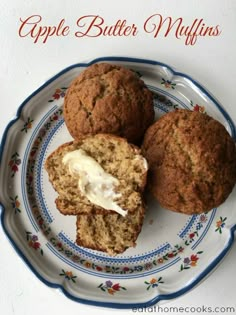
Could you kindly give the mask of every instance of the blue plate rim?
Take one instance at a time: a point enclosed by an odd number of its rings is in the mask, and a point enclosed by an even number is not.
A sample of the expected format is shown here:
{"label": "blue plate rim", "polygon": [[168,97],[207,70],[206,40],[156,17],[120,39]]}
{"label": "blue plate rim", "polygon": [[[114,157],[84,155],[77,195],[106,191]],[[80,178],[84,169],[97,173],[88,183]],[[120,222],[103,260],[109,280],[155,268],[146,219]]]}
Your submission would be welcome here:
{"label": "blue plate rim", "polygon": [[[72,295],[65,290],[63,286],[49,281],[43,278],[13,240],[4,223],[4,217],[5,209],[4,205],[0,201],[0,219],[3,230],[11,244],[19,256],[29,268],[36,276],[40,280],[49,287],[59,289],[66,296],[72,300],[84,304],[109,308],[126,309],[133,309],[150,307],[162,300],[169,300],[180,296],[188,292],[209,274],[219,263],[229,251],[232,246],[235,239],[234,233],[236,230],[236,224],[230,228],[230,235],[226,245],[218,256],[210,263],[206,269],[202,272],[188,285],[175,292],[167,294],[158,295],[149,301],[141,303],[123,303],[92,301],[80,298]],[[216,106],[230,125],[232,132],[232,138],[236,141],[236,129],[234,123],[227,112],[211,94],[198,82],[188,75],[175,70],[167,64],[158,61],[147,59],[128,57],[108,56],[106,57],[100,57],[87,62],[83,62],[74,64],[65,68],[48,80],[26,98],[18,108],[16,115],[7,125],[3,133],[0,146],[0,165],[1,167],[3,153],[7,138],[7,135],[10,128],[20,117],[23,108],[31,99],[48,85],[67,72],[77,67],[87,67],[95,63],[108,61],[111,62],[126,62],[141,63],[164,67],[168,69],[173,75],[177,75],[186,78],[201,90]]]}

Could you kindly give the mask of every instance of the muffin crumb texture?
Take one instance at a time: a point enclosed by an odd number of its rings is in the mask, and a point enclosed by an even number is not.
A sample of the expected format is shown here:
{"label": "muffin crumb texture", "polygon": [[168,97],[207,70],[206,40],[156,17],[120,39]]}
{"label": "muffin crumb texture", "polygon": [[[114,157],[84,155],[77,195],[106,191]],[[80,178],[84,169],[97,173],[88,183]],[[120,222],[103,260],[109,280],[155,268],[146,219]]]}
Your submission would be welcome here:
{"label": "muffin crumb texture", "polygon": [[130,214],[125,217],[118,214],[110,215],[103,215],[99,214],[95,216],[77,216],[77,236],[76,243],[81,246],[89,248],[106,252],[112,256],[123,252],[127,249],[136,245],[136,240],[141,230],[143,220],[144,216],[144,208],[140,206],[135,213]]}
{"label": "muffin crumb texture", "polygon": [[[146,160],[142,157],[140,149],[135,146],[130,144],[124,139],[113,135],[103,134],[98,134],[94,136],[87,136],[79,141],[64,144],[57,149],[47,158],[45,166],[49,176],[50,181],[58,194],[56,201],[56,206],[61,213],[67,215],[78,215],[77,226],[77,242],[79,245],[107,252],[112,255],[122,252],[127,248],[134,245],[142,226],[145,210],[145,205],[143,199],[143,192],[146,184],[147,168]],[[67,153],[78,149],[82,149],[98,163],[108,173],[115,177],[120,182],[116,188],[116,193],[120,196],[116,201],[121,208],[128,212],[125,216],[118,214],[114,211],[105,209],[90,202],[86,196],[79,191],[78,182],[78,175],[71,174],[67,165],[63,162],[63,158]]]}

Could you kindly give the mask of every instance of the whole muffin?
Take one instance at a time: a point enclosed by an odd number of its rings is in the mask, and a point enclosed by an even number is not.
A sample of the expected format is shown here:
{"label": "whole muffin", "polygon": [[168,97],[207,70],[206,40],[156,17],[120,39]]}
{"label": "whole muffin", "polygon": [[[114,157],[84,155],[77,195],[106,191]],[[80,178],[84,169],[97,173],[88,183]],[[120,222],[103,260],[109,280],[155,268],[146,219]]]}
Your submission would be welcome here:
{"label": "whole muffin", "polygon": [[218,206],[223,203],[231,192],[236,182],[236,150],[234,142],[222,124],[205,114],[184,110],[178,110],[167,114],[153,124],[146,132],[142,148],[143,154],[148,161],[150,170],[149,179],[149,188],[157,199],[163,208],[187,214],[197,214],[208,211]]}
{"label": "whole muffin", "polygon": [[64,116],[66,125],[70,133],[74,139],[78,139],[82,136],[87,134],[108,133],[114,134],[126,138],[129,142],[138,144],[141,141],[146,130],[154,122],[153,94],[139,78],[136,73],[123,67],[106,63],[92,64],[78,76],[72,83],[66,93],[64,104]]}

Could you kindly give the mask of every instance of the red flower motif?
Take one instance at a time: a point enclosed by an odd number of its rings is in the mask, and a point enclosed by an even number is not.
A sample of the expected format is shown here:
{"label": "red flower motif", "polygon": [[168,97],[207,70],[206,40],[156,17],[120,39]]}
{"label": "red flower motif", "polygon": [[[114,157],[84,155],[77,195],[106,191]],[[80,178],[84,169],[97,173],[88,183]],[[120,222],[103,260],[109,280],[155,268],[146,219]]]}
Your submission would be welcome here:
{"label": "red flower motif", "polygon": [[62,243],[60,242],[58,242],[57,245],[60,249],[62,247]]}
{"label": "red flower motif", "polygon": [[12,171],[17,172],[18,171],[18,167],[15,163],[11,168]]}
{"label": "red flower motif", "polygon": [[112,288],[113,290],[118,291],[120,290],[120,285],[121,284],[117,283],[113,285]]}
{"label": "red flower motif", "polygon": [[123,270],[125,272],[129,271],[129,267],[124,267]]}
{"label": "red flower motif", "polygon": [[198,256],[193,254],[193,256],[192,254],[190,258],[191,260],[192,261],[196,261],[200,258]]}
{"label": "red flower motif", "polygon": [[39,225],[42,225],[44,222],[45,221],[41,218],[39,221]]}
{"label": "red flower motif", "polygon": [[53,95],[54,100],[55,99],[59,99],[60,98],[60,94],[56,93]]}
{"label": "red flower motif", "polygon": [[19,159],[19,155],[16,151],[11,157],[11,159],[8,163],[8,165],[11,169],[12,172],[11,177],[14,177],[15,173],[20,169],[18,167],[21,163],[21,159]]}
{"label": "red flower motif", "polygon": [[190,233],[189,236],[190,239],[194,238],[195,234],[194,233]]}
{"label": "red flower motif", "polygon": [[40,243],[39,242],[35,242],[34,244],[33,242],[33,248],[37,250],[39,247],[40,249]]}
{"label": "red flower motif", "polygon": [[169,253],[168,254],[169,259],[170,258],[174,257],[174,256],[173,252]]}
{"label": "red flower motif", "polygon": [[203,106],[196,104],[193,109],[193,111],[195,111],[203,113],[205,112],[205,110],[204,106]]}
{"label": "red flower motif", "polygon": [[104,269],[102,267],[98,266],[96,266],[96,270],[98,271],[102,271]]}

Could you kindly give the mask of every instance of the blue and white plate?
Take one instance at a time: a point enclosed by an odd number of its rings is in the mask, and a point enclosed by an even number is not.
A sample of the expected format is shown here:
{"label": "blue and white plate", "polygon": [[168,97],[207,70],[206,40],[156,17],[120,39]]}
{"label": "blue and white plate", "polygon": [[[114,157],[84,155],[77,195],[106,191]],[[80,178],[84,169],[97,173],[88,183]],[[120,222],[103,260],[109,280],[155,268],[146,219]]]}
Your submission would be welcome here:
{"label": "blue and white plate", "polygon": [[232,193],[224,204],[206,214],[187,216],[162,209],[150,196],[148,202],[148,212],[136,246],[115,257],[110,257],[103,253],[80,247],[75,244],[76,216],[64,216],[57,211],[54,201],[57,195],[49,182],[44,169],[44,162],[48,155],[61,144],[71,139],[64,122],[62,105],[66,89],[74,78],[84,69],[95,62],[105,62],[119,64],[129,68],[137,73],[155,95],[154,100],[156,118],[177,108],[186,108],[191,110],[205,112],[221,122],[235,139],[236,133],[235,126],[227,113],[207,90],[188,76],[174,70],[170,67],[156,61],[117,57],[104,57],[85,63],[77,64],[69,67],[52,78],[26,99],[17,111],[17,117],[8,124],[2,139],[0,156],[1,162],[0,184],[1,220],[4,230],[16,251],[41,281],[52,288],[60,288],[67,297],[76,301],[93,305],[120,308],[125,308],[151,306],[161,300],[174,298],[190,290],[206,276],[223,258],[232,244],[236,226],[235,207],[236,191]]}

